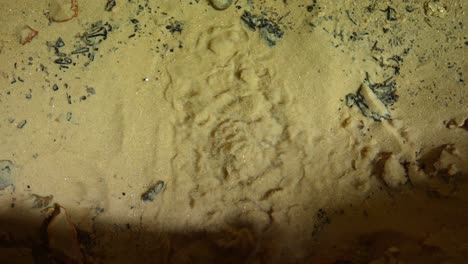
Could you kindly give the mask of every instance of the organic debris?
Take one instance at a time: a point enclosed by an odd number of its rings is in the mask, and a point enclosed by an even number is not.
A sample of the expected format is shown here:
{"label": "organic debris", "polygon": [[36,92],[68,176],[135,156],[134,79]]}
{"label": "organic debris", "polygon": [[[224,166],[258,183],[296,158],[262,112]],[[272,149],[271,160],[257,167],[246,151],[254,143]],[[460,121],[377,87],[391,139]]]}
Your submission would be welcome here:
{"label": "organic debris", "polygon": [[38,34],[38,31],[35,30],[29,26],[26,26],[21,30],[20,35],[20,44],[24,45],[29,42],[33,40]]}
{"label": "organic debris", "polygon": [[46,231],[49,250],[49,257],[59,262],[56,263],[83,263],[83,257],[81,252],[76,228],[72,222],[70,217],[67,213],[65,208],[57,204],[54,204],[54,209],[51,216],[48,219]]}
{"label": "organic debris", "polygon": [[11,161],[7,160],[0,160],[0,190],[2,190],[9,186],[14,184],[14,174],[13,176],[14,170],[14,166]]}
{"label": "organic debris", "polygon": [[49,19],[52,22],[66,22],[78,16],[78,0],[51,0],[50,4]]}
{"label": "organic debris", "polygon": [[44,208],[48,206],[50,206],[49,205],[53,199],[53,195],[43,196],[38,195],[36,194],[32,194],[32,195],[34,198],[33,204],[33,208]]}

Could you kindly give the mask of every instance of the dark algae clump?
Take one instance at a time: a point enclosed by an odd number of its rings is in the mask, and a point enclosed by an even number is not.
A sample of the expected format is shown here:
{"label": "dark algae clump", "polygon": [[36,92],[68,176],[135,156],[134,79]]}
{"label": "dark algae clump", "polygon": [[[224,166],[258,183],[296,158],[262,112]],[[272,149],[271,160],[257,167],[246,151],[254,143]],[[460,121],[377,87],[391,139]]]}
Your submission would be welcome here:
{"label": "dark algae clump", "polygon": [[55,64],[59,65],[60,69],[67,69],[80,63],[83,59],[87,62],[82,63],[84,66],[88,66],[90,62],[94,61],[95,53],[99,50],[98,45],[102,42],[107,39],[108,35],[112,30],[112,26],[108,23],[104,23],[101,21],[92,24],[80,37],[73,46],[67,45],[65,43],[61,38],[54,42],[47,42],[47,46],[54,51],[54,55],[57,56],[54,60]]}
{"label": "dark algae clump", "polygon": [[[359,108],[362,114],[366,117],[372,118],[375,121],[380,121],[384,119],[391,119],[391,115],[388,109],[398,100],[398,96],[396,93],[396,82],[392,77],[381,83],[372,83],[367,75],[365,82],[366,85],[361,86],[355,94],[351,93],[346,96],[346,105],[351,108],[355,105]],[[382,108],[386,108],[385,112]]]}
{"label": "dark algae clump", "polygon": [[266,41],[269,46],[275,46],[277,41],[283,37],[284,33],[276,22],[268,18],[261,15],[254,15],[248,11],[245,11],[241,17],[241,19],[247,27],[254,31],[258,30],[262,38]]}
{"label": "dark algae clump", "polygon": [[173,34],[179,32],[177,33],[182,33],[183,29],[183,24],[179,21],[170,21],[168,25],[166,25],[166,29],[171,33]]}
{"label": "dark algae clump", "polygon": [[385,106],[389,107],[391,106],[398,101],[398,96],[396,93],[396,81],[392,78],[391,78],[381,83],[369,84],[370,89],[372,90],[377,97]]}

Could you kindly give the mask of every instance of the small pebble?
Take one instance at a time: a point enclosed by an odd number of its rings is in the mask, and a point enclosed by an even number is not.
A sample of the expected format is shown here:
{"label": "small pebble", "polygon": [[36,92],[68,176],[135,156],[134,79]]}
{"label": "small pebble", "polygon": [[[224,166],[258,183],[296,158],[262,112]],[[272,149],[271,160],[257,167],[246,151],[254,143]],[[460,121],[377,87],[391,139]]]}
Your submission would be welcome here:
{"label": "small pebble", "polygon": [[17,127],[18,129],[22,129],[27,124],[27,120],[23,120],[19,123],[18,123]]}
{"label": "small pebble", "polygon": [[116,5],[116,1],[114,0],[108,0],[105,6],[105,10],[110,12]]}
{"label": "small pebble", "polygon": [[164,181],[158,181],[158,182],[150,187],[146,192],[142,194],[141,199],[144,201],[153,201],[158,194],[162,192],[165,188],[165,184]]}
{"label": "small pebble", "polygon": [[224,10],[228,8],[232,5],[232,0],[210,0],[211,5],[217,10]]}
{"label": "small pebble", "polygon": [[59,37],[57,41],[56,42],[55,46],[57,47],[61,47],[65,46],[65,44],[63,40]]}

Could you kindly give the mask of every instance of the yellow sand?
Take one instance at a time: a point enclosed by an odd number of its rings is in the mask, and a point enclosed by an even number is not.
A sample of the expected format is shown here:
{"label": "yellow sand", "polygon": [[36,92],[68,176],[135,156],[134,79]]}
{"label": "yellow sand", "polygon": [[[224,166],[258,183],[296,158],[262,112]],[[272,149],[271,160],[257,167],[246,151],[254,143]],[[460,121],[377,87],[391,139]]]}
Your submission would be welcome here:
{"label": "yellow sand", "polygon": [[[467,64],[464,57],[467,47],[466,0],[420,1],[315,1],[237,1],[225,11],[214,10],[207,1],[186,0],[168,1],[120,0],[110,13],[104,10],[106,1],[79,0],[79,16],[63,23],[50,22],[49,1],[16,1],[0,0],[0,160],[9,160],[14,166],[14,184],[0,191],[0,240],[19,249],[2,248],[3,255],[19,261],[32,261],[34,245],[23,241],[42,243],[37,231],[49,213],[33,207],[33,195],[53,195],[53,202],[65,207],[76,228],[91,238],[93,243],[79,239],[85,259],[90,262],[119,263],[325,263],[341,260],[365,263],[462,263],[468,256],[468,198],[466,184],[468,169],[467,117],[468,113]],[[112,29],[94,52],[96,58],[70,56],[76,64],[62,70],[54,61],[58,58],[49,44],[61,37],[66,44],[60,50],[69,54],[80,41],[79,37],[97,21],[108,22]],[[246,10],[277,22],[284,33],[271,48],[259,29],[253,31],[240,19]],[[392,106],[384,105],[366,83],[366,72],[372,83],[382,83],[390,78],[395,79],[398,99]],[[390,118],[377,121],[363,115],[357,105],[347,107],[346,96],[360,90],[363,98],[374,112]],[[165,181],[165,188],[151,201],[142,201],[142,194],[159,181]],[[29,32],[26,25],[40,32],[31,42],[21,45],[20,38]],[[175,21],[179,21],[184,30],[170,32]]]}

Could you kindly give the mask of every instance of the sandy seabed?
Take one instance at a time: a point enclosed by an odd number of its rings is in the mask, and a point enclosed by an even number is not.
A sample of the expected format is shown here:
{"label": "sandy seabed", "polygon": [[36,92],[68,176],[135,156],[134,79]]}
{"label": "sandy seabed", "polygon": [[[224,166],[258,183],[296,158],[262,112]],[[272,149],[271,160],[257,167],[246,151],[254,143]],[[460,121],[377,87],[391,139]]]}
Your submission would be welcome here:
{"label": "sandy seabed", "polygon": [[28,0],[16,1],[0,0],[0,209],[0,263],[370,263],[465,263],[468,258],[468,100],[466,51],[468,47],[466,0],[417,1],[234,0],[226,1],[182,0],[169,1],[129,0]]}

